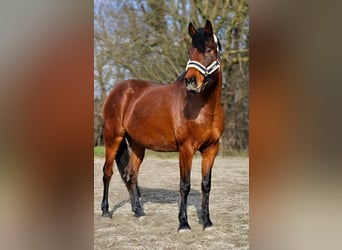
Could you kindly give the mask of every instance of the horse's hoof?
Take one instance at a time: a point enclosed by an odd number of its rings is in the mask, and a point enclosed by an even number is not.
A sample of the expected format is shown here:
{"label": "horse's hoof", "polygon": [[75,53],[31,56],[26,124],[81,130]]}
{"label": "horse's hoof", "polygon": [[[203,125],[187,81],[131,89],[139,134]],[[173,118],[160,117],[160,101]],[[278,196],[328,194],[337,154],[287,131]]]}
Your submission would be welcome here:
{"label": "horse's hoof", "polygon": [[213,222],[212,224],[211,220],[209,216],[203,216],[202,219],[203,230],[205,230],[205,229],[213,226]]}
{"label": "horse's hoof", "polygon": [[145,218],[145,214],[136,218],[139,220],[141,220]]}
{"label": "horse's hoof", "polygon": [[102,213],[102,217],[107,217],[112,218],[112,214],[111,213],[107,211],[103,211]]}
{"label": "horse's hoof", "polygon": [[134,212],[134,216],[138,218],[139,219],[143,218],[144,216],[145,218],[145,214],[143,210],[138,210]]}
{"label": "horse's hoof", "polygon": [[190,227],[189,229],[180,229],[179,228],[178,233],[184,233],[191,232],[191,231]]}
{"label": "horse's hoof", "polygon": [[211,231],[213,228],[213,224],[210,222],[209,222],[203,226],[203,231]]}
{"label": "horse's hoof", "polygon": [[183,223],[185,224],[180,224],[178,230],[179,233],[188,232],[192,231],[191,230],[191,229],[188,223]]}

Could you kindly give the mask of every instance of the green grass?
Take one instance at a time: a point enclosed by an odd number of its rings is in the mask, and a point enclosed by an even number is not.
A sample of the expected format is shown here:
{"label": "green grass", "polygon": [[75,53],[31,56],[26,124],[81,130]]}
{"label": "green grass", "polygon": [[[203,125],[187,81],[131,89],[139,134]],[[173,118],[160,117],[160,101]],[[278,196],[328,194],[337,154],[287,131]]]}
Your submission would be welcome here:
{"label": "green grass", "polygon": [[[155,157],[164,159],[167,158],[178,158],[178,152],[157,152],[149,150],[146,150],[145,156],[148,157]],[[236,151],[228,152],[218,156],[227,157],[248,157],[249,153],[247,150],[243,150],[245,151]],[[94,156],[97,157],[104,157],[105,155],[105,147],[103,146],[98,146],[94,147]],[[198,151],[195,155],[195,156],[199,156],[200,154]]]}
{"label": "green grass", "polygon": [[103,146],[98,146],[94,147],[94,156],[99,157],[104,157],[105,155],[105,147]]}

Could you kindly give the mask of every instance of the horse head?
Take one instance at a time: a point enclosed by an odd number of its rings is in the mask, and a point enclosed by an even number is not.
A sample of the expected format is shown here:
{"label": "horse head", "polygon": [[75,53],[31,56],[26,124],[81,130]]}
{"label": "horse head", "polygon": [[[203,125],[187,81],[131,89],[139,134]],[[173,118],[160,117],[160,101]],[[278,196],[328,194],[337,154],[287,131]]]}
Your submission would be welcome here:
{"label": "horse head", "polygon": [[198,93],[202,92],[205,88],[214,82],[218,77],[218,73],[220,70],[220,51],[221,45],[213,31],[212,26],[210,21],[206,20],[205,28],[196,29],[194,25],[190,22],[188,27],[189,35],[191,36],[192,40],[191,46],[189,50],[189,60],[186,67],[186,73],[184,79],[184,83],[187,90],[192,91]]}

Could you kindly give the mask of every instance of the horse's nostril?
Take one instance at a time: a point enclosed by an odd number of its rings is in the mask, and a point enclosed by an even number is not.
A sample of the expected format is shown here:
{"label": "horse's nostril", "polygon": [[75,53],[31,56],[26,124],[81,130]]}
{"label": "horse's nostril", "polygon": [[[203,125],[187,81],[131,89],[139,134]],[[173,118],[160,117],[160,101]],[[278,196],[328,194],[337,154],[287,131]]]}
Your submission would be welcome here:
{"label": "horse's nostril", "polygon": [[186,85],[196,85],[197,83],[197,81],[195,77],[191,77],[189,80],[189,78],[185,78],[185,81]]}

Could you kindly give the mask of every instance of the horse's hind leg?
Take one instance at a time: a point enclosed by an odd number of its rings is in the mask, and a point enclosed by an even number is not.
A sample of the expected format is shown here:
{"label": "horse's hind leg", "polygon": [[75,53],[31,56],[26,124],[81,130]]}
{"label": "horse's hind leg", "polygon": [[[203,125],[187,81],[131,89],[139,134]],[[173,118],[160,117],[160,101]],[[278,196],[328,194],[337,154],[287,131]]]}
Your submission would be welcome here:
{"label": "horse's hind leg", "polygon": [[139,169],[144,157],[145,152],[145,148],[140,146],[135,143],[131,141],[130,140],[131,152],[128,167],[127,169],[128,175],[129,191],[131,200],[132,210],[133,211],[135,216],[139,218],[140,217],[145,215],[139,199],[140,195],[140,191],[138,187],[137,181],[138,177]]}
{"label": "horse's hind leg", "polygon": [[113,173],[113,165],[115,157],[121,142],[124,138],[119,136],[114,138],[109,138],[105,136],[106,144],[105,148],[106,154],[106,158],[105,163],[103,167],[103,182],[104,186],[103,193],[103,199],[101,205],[102,212],[102,216],[108,217],[112,217],[108,210],[109,206],[108,201],[108,194],[110,181]]}

